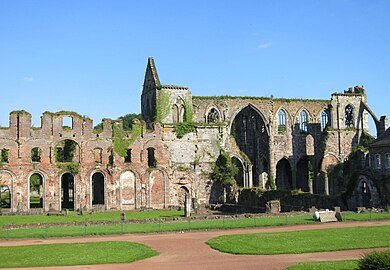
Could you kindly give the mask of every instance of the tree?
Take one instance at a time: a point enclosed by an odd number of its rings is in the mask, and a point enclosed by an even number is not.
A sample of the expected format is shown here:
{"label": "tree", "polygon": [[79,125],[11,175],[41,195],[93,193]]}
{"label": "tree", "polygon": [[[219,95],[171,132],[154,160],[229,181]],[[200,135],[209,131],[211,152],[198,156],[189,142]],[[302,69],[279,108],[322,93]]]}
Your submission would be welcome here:
{"label": "tree", "polygon": [[236,176],[238,172],[238,169],[234,163],[233,163],[231,158],[225,151],[221,150],[220,154],[214,166],[213,171],[211,174],[211,178],[215,181],[221,184],[224,190],[224,196],[226,193],[227,188],[230,188],[229,189],[236,184],[235,179]]}

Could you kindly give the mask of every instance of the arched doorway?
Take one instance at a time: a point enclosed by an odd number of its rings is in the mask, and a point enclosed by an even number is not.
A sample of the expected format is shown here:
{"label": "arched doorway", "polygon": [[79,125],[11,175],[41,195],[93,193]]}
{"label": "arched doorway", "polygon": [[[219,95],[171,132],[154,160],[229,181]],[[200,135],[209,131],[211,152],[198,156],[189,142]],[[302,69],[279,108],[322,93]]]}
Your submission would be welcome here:
{"label": "arched doorway", "polygon": [[233,156],[232,159],[232,163],[237,167],[238,171],[235,177],[235,179],[237,186],[241,187],[245,187],[244,174],[244,167],[242,163],[237,157]]}
{"label": "arched doorway", "polygon": [[122,173],[120,177],[121,187],[121,205],[123,209],[134,208],[135,208],[136,200],[136,195],[135,197],[136,191],[136,178],[134,173],[130,171],[127,171]]}
{"label": "arched doorway", "polygon": [[92,176],[92,205],[104,205],[105,194],[104,185],[104,175],[100,172],[95,172]]}
{"label": "arched doorway", "polygon": [[44,196],[44,187],[43,178],[41,174],[37,173],[34,173],[30,176],[29,181],[29,207],[32,208],[43,208],[44,206],[43,202]]}
{"label": "arched doorway", "polygon": [[231,128],[231,135],[234,137],[239,148],[249,159],[253,166],[252,171],[253,186],[259,186],[260,181],[260,177],[264,172],[268,173],[268,165],[263,161],[269,159],[269,133],[268,128],[263,116],[256,108],[251,105],[248,105],[237,114],[234,119]]}
{"label": "arched doorway", "polygon": [[1,209],[8,209],[10,210],[12,206],[12,199],[13,201],[12,192],[13,178],[12,176],[9,172],[5,171],[0,171],[0,180],[1,178],[0,185],[0,205]]}
{"label": "arched doorway", "polygon": [[68,172],[64,173],[61,177],[61,209],[65,209],[74,210],[75,206],[75,186],[74,175]]}
{"label": "arched doorway", "polygon": [[277,189],[282,190],[291,190],[292,184],[292,175],[291,168],[290,164],[286,158],[280,159],[276,166],[276,183]]}
{"label": "arched doorway", "polygon": [[185,200],[186,196],[190,195],[189,194],[189,191],[187,187],[183,186],[181,186],[178,193],[178,202],[179,206],[184,208],[185,206]]}
{"label": "arched doorway", "polygon": [[312,183],[314,178],[314,174],[312,165],[308,158],[304,157],[305,158],[301,158],[297,164],[296,184],[296,188],[301,190],[305,192],[309,192],[311,191]]}

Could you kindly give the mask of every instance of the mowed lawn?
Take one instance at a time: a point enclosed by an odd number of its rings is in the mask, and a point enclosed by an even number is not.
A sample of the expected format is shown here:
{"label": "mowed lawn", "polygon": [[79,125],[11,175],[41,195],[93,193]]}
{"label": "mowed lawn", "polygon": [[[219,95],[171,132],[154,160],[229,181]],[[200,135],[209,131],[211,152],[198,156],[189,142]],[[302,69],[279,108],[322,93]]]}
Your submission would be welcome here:
{"label": "mowed lawn", "polygon": [[85,265],[98,264],[128,263],[157,255],[158,253],[145,245],[137,243],[122,241],[113,241],[109,242],[76,243],[64,244],[47,244],[37,245],[15,246],[4,246],[0,247],[0,268],[17,267],[32,267],[55,266]]}
{"label": "mowed lawn", "polygon": [[[114,212],[99,212],[92,214],[90,214],[87,212],[82,216],[75,212],[71,211],[67,216],[47,216],[47,214],[36,215],[14,216],[0,216],[0,227],[9,224],[20,224],[53,223],[73,222],[77,221],[81,222],[90,221],[121,221],[121,212],[118,211]],[[146,211],[132,211],[124,212],[126,215],[126,219],[144,219],[165,218],[183,217],[185,211],[170,210],[150,210]]]}
{"label": "mowed lawn", "polygon": [[390,247],[390,225],[384,226],[360,227],[325,229],[286,232],[227,235],[221,236],[211,239],[207,242],[211,247],[222,252],[237,254],[291,254],[296,253],[319,252],[343,250],[364,248],[385,247]]}

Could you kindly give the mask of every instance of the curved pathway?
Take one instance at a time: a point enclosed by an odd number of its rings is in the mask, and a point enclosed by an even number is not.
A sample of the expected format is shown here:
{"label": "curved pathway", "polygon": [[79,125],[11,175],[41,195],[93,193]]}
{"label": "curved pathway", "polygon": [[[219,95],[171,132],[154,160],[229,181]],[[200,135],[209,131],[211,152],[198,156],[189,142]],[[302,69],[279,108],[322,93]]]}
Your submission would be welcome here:
{"label": "curved pathway", "polygon": [[[367,222],[343,222],[309,225],[297,225],[278,227],[268,227],[245,229],[223,230],[183,232],[155,234],[121,235],[94,237],[72,238],[40,239],[17,240],[1,241],[0,246],[8,246],[38,244],[70,243],[79,242],[114,241],[130,241],[143,243],[158,251],[160,255],[147,259],[128,264],[96,265],[39,268],[42,269],[62,269],[66,270],[81,269],[92,269],[96,270],[111,269],[150,269],[154,270],[161,269],[221,269],[225,270],[230,269],[283,269],[287,266],[299,262],[320,261],[331,260],[354,259],[358,258],[365,252],[371,251],[374,249],[352,250],[330,252],[295,254],[267,255],[234,255],[219,252],[210,248],[205,242],[209,239],[220,235],[244,233],[273,232],[317,229],[326,228],[335,228],[361,226],[371,226],[390,225],[390,221],[371,221]],[[38,268],[22,268],[35,270]]]}

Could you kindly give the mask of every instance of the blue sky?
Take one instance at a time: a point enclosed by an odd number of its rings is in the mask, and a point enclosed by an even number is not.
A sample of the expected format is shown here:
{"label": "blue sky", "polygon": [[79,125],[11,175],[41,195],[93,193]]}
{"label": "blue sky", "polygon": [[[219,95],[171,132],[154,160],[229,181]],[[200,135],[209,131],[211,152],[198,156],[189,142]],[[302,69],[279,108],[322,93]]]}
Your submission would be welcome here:
{"label": "blue sky", "polygon": [[0,100],[0,125],[8,125],[9,111],[23,109],[32,113],[34,126],[40,126],[40,115],[45,111],[69,110],[91,117],[96,125],[103,118],[116,118],[125,114],[140,112],[140,96],[148,56],[154,56],[161,83],[188,86],[194,95],[240,95],[330,99],[331,93],[340,92],[351,86],[362,85],[366,88],[369,104],[377,116],[390,114],[388,104],[390,97],[390,0],[356,1],[341,0],[319,1],[313,0],[301,1],[160,1],[70,1],[0,0],[0,87],[2,94]]}

